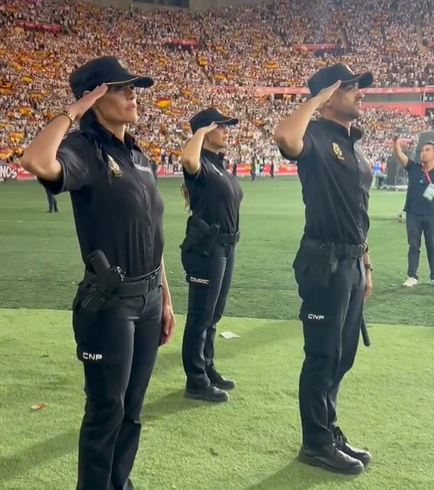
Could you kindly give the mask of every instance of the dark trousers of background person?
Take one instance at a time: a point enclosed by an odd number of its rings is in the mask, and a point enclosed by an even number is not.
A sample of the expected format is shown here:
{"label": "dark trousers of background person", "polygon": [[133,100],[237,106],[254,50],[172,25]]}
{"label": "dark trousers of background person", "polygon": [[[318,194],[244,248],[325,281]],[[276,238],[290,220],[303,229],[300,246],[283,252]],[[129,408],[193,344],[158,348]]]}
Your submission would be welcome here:
{"label": "dark trousers of background person", "polygon": [[421,215],[410,213],[406,213],[406,222],[407,236],[409,248],[408,253],[408,277],[412,277],[418,280],[418,273],[422,232],[424,236],[430,272],[430,279],[434,280],[434,215]]}
{"label": "dark trousers of background person", "polygon": [[86,404],[79,440],[78,481],[77,490],[133,490],[129,478],[135,459],[141,431],[140,415],[149,381],[153,370],[161,337],[162,303],[162,290],[159,286],[147,295],[120,299],[119,304],[95,314],[89,312],[78,306],[73,307],[73,324],[77,348],[77,355],[84,365]]}
{"label": "dark trousers of background person", "polygon": [[184,369],[187,377],[187,388],[201,389],[211,384],[207,373],[214,368],[214,347],[217,325],[223,315],[233,275],[235,254],[234,245],[222,245],[218,244],[211,258],[212,263],[209,275],[209,285],[205,285],[189,282],[188,309],[182,347],[182,357]]}
{"label": "dark trousers of background person", "polygon": [[45,190],[46,192],[49,209],[49,212],[58,212],[57,200],[55,196],[52,194],[46,189]]}
{"label": "dark trousers of background person", "polygon": [[357,352],[362,324],[365,283],[365,270],[361,259],[340,260],[336,272],[332,275],[328,286],[321,285],[310,276],[310,268],[316,266],[308,263],[308,259],[296,259],[294,263],[295,275],[302,303],[299,317],[303,324],[305,360],[302,367],[299,384],[299,399],[303,438],[303,443],[307,448],[318,449],[328,445],[334,441],[337,417],[336,410],[338,390],[343,377],[352,368]]}

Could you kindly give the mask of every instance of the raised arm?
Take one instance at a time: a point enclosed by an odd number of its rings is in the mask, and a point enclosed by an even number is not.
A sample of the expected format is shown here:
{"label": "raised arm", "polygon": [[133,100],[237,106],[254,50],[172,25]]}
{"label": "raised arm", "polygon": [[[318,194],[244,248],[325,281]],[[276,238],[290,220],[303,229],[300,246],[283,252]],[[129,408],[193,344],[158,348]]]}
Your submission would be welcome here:
{"label": "raised arm", "polygon": [[297,160],[305,151],[305,146],[307,143],[304,138],[307,127],[313,115],[333,94],[339,87],[342,82],[338,81],[333,85],[321,91],[317,96],[313,97],[303,104],[288,117],[281,121],[276,128],[274,134],[274,140],[278,146],[283,156],[288,159]]}
{"label": "raised arm", "polygon": [[404,154],[400,145],[398,141],[398,135],[393,136],[393,152],[398,161],[401,166],[405,168],[409,162],[409,158]]}
{"label": "raised arm", "polygon": [[62,163],[58,158],[58,151],[64,137],[74,121],[82,116],[85,112],[91,108],[95,101],[104,95],[107,90],[107,86],[102,85],[86,95],[68,107],[57,117],[50,122],[37,136],[25,150],[21,159],[21,164],[23,168],[33,174],[40,179],[50,182],[58,181],[62,177],[62,173],[64,169]]}

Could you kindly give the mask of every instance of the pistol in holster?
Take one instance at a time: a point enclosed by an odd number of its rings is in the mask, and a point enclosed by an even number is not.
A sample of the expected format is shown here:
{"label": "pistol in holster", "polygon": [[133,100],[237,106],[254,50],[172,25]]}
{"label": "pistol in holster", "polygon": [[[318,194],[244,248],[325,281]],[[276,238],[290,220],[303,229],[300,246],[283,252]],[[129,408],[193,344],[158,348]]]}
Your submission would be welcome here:
{"label": "pistol in holster", "polygon": [[86,259],[86,269],[84,279],[80,286],[81,290],[81,307],[90,312],[95,313],[111,304],[117,298],[116,293],[117,289],[124,279],[125,275],[120,267],[111,267],[104,253],[100,250],[96,250],[89,255]]}
{"label": "pistol in holster", "polygon": [[187,222],[186,237],[180,247],[182,251],[187,252],[191,250],[192,252],[204,257],[210,257],[212,254],[217,243],[220,232],[220,225],[218,224],[208,225],[205,221],[200,219],[193,222],[190,217]]}
{"label": "pistol in holster", "polygon": [[296,274],[306,272],[313,282],[322,286],[329,286],[332,275],[337,271],[339,260],[336,253],[336,249],[335,245],[328,243],[314,245],[302,243],[294,261],[293,266]]}

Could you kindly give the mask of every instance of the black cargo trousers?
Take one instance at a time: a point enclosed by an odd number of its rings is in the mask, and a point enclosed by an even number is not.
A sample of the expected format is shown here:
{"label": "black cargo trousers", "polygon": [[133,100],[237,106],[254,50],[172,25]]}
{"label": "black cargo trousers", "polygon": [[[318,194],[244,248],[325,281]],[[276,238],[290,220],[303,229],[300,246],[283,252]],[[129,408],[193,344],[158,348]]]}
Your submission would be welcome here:
{"label": "black cargo trousers", "polygon": [[[77,348],[77,356],[84,366],[86,404],[79,439],[78,472],[77,490],[134,490],[129,478],[135,459],[141,432],[140,416],[146,392],[156,359],[162,332],[162,293],[160,272],[138,278],[126,278],[119,293],[120,297],[113,304],[95,313],[87,311],[82,305],[83,293],[79,290],[73,304],[73,326]],[[142,287],[137,288],[144,294],[134,295],[139,282]]]}
{"label": "black cargo trousers", "polygon": [[206,373],[214,368],[215,344],[217,325],[223,315],[231,285],[235,261],[235,248],[240,236],[239,232],[234,234],[219,234],[208,250],[201,245],[201,236],[186,237],[181,247],[181,259],[186,275],[186,279],[189,284],[187,315],[182,344],[182,360],[187,379],[187,388],[196,389],[203,389],[211,383]]}
{"label": "black cargo trousers", "polygon": [[418,273],[422,232],[424,236],[430,272],[430,279],[434,280],[434,215],[418,214],[407,212],[406,215],[406,227],[408,243],[409,247],[408,252],[408,269],[407,273],[408,277],[412,277],[418,280]]}
{"label": "black cargo trousers", "polygon": [[299,404],[302,426],[303,445],[316,450],[333,442],[337,419],[337,397],[341,381],[346,373],[352,368],[357,352],[363,318],[363,308],[366,277],[362,258],[364,246],[352,246],[338,245],[333,253],[334,257],[327,270],[327,258],[316,242],[307,240],[308,245],[302,243],[293,264],[299,295],[302,300],[300,316],[303,326],[305,359],[302,368],[299,383]]}

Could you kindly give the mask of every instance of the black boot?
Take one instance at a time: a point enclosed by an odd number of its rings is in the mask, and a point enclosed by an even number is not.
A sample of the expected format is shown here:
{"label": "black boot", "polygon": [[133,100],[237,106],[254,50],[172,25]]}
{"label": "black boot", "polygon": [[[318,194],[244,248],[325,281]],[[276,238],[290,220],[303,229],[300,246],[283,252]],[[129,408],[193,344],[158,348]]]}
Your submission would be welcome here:
{"label": "black boot", "polygon": [[221,403],[229,401],[229,395],[224,391],[211,384],[203,387],[191,387],[187,386],[185,393],[185,398],[204,401],[208,402]]}
{"label": "black boot", "polygon": [[235,381],[226,378],[220,375],[213,366],[207,369],[207,375],[210,381],[213,385],[221,390],[231,390],[235,389],[236,385]]}
{"label": "black boot", "polygon": [[360,475],[364,470],[364,466],[362,462],[346,454],[338,448],[335,443],[333,443],[318,449],[312,449],[305,446],[302,447],[299,454],[299,461],[304,464],[317,467],[327,471],[344,475]]}
{"label": "black boot", "polygon": [[340,450],[349,456],[358,460],[362,462],[365,467],[371,463],[372,458],[371,454],[367,451],[363,449],[356,448],[349,445],[347,439],[339,427],[335,427],[334,433],[335,443]]}

